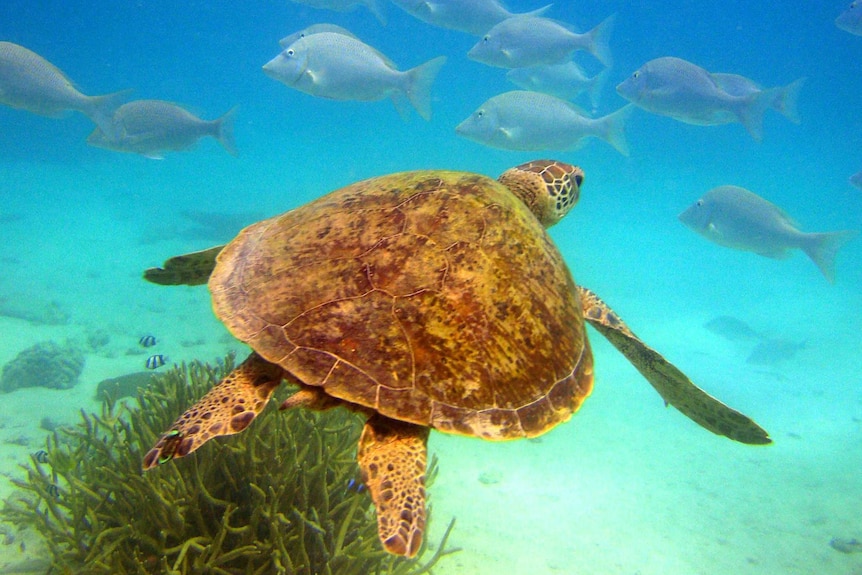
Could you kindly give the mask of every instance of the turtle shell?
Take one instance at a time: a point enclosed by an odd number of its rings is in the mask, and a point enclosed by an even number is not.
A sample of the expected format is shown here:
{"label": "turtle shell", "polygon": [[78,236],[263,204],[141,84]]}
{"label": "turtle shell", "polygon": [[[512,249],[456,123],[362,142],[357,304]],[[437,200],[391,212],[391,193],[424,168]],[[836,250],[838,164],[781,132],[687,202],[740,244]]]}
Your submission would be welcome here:
{"label": "turtle shell", "polygon": [[375,410],[388,417],[455,433],[497,439],[535,436],[568,419],[592,389],[592,357],[585,333],[580,301],[567,266],[544,228],[528,208],[502,184],[481,175],[459,172],[419,171],[389,175],[352,184],[285,214],[248,226],[220,253],[209,283],[215,313],[233,334],[269,361],[279,365],[302,384],[321,387],[331,396]]}

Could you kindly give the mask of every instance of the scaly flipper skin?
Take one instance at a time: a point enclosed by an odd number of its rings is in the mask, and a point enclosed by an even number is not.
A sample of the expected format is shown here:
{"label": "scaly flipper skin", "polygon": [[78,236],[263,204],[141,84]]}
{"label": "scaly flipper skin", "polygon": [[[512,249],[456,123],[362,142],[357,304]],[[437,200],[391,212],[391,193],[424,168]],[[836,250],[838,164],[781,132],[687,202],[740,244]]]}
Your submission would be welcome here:
{"label": "scaly flipper skin", "polygon": [[215,259],[225,246],[221,245],[204,250],[175,256],[165,261],[162,268],[150,268],[144,271],[144,279],[152,283],[163,285],[199,285],[207,283],[215,264]]}
{"label": "scaly flipper skin", "polygon": [[281,368],[264,360],[253,352],[247,359],[207,393],[204,397],[182,415],[144,457],[143,466],[145,470],[166,462],[176,457],[183,457],[194,451],[207,441],[217,436],[234,434],[243,431],[264,408],[276,387],[281,383],[283,372]]}
{"label": "scaly flipper skin", "polygon": [[363,480],[368,488],[377,511],[379,538],[389,553],[413,558],[421,548],[426,519],[425,500],[425,473],[426,469],[428,428],[394,420],[375,414],[370,417],[365,426],[359,441],[358,458]]}
{"label": "scaly flipper skin", "polygon": [[608,306],[593,292],[585,288],[579,287],[585,319],[620,351],[652,385],[666,402],[703,427],[712,432],[746,444],[771,444],[768,433],[748,417],[720,402],[695,385],[688,377],[657,352],[642,342]]}

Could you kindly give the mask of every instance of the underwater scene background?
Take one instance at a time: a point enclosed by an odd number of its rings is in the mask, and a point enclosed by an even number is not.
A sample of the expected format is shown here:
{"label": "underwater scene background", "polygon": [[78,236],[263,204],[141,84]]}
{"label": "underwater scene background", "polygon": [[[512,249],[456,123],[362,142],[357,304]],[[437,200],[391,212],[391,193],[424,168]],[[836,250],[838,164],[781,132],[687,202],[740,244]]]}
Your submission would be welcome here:
{"label": "underwater scene background", "polygon": [[[496,176],[511,166],[545,156],[579,165],[586,174],[579,205],[550,231],[578,283],[597,291],[636,332],[710,393],[757,420],[774,438],[772,446],[750,447],[708,433],[669,407],[614,348],[590,331],[596,364],[595,390],[572,420],[535,440],[493,443],[432,432],[428,451],[440,460],[430,497],[433,514],[428,540],[437,544],[453,516],[457,521],[447,543],[462,550],[439,560],[435,574],[862,574],[862,238],[851,239],[837,254],[835,282],[830,284],[803,253],[778,260],[717,245],[686,228],[676,217],[709,190],[720,185],[742,186],[778,205],[807,233],[862,229],[862,193],[849,179],[862,169],[861,38],[834,25],[845,3],[703,2],[557,2],[542,15],[585,32],[615,13],[609,44],[613,59],[597,107],[579,97],[585,115],[604,116],[629,103],[613,89],[650,60],[673,55],[713,72],[734,72],[770,88],[806,78],[798,99],[799,124],[768,110],[760,142],[736,122],[702,127],[636,108],[624,123],[629,156],[592,137],[576,150],[513,151],[486,146],[456,134],[454,128],[489,98],[516,88],[503,70],[467,58],[478,37],[424,23],[390,2],[381,2],[385,26],[364,6],[342,13],[289,2],[58,2],[5,0],[0,7],[0,40],[25,46],[60,68],[88,96],[133,88],[131,97],[174,101],[204,119],[215,119],[235,106],[236,158],[210,139],[159,160],[87,145],[93,122],[77,112],[55,119],[0,105],[0,365],[7,367],[32,347],[44,354],[18,375],[37,386],[3,389],[0,406],[0,473],[13,479],[45,444],[46,427],[76,424],[82,411],[97,411],[96,386],[103,380],[172,364],[248,353],[213,316],[206,287],[165,288],[143,282],[141,272],[174,255],[225,243],[247,224],[288,210],[357,180],[409,169],[456,169]],[[279,54],[281,37],[324,21],[343,26],[404,70],[442,55],[447,58],[431,88],[432,119],[425,121],[408,105],[404,118],[390,102],[335,101],[298,92],[266,76],[260,68]],[[19,572],[45,554],[36,535],[6,527],[0,550],[0,572]],[[60,369],[74,374],[67,386],[40,387]],[[543,2],[507,1],[512,13],[537,10]],[[603,69],[596,59],[577,53],[590,77]],[[16,487],[4,479],[0,494],[6,500]]]}

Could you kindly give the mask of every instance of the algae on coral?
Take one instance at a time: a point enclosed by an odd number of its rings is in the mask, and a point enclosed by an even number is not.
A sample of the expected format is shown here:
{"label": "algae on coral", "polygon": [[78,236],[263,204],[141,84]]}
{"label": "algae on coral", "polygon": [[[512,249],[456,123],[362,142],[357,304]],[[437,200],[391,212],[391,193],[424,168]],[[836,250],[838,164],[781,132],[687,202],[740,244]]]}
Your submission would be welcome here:
{"label": "algae on coral", "polygon": [[12,360],[5,365],[0,376],[0,392],[7,392],[24,387],[34,387],[38,386],[61,389],[67,389],[76,385],[84,366],[85,360],[84,354],[76,347],[68,342],[62,345],[50,340],[38,343],[22,351]]}
{"label": "algae on coral", "polygon": [[241,437],[206,443],[193,457],[142,474],[141,457],[184,406],[192,403],[233,367],[232,355],[217,367],[197,362],[179,367],[159,377],[139,394],[135,408],[107,401],[98,415],[83,413],[79,426],[55,430],[47,439],[48,462],[33,460],[25,466],[26,478],[13,480],[18,489],[0,512],[3,520],[38,529],[51,553],[53,570],[59,573],[121,574],[336,574],[341,575],[387,573],[398,575],[425,573],[449,550],[444,549],[449,530],[435,553],[425,564],[389,555],[379,546],[373,507],[367,494],[352,487],[358,474],[354,451],[362,423],[360,417],[342,408],[323,412],[265,410]]}

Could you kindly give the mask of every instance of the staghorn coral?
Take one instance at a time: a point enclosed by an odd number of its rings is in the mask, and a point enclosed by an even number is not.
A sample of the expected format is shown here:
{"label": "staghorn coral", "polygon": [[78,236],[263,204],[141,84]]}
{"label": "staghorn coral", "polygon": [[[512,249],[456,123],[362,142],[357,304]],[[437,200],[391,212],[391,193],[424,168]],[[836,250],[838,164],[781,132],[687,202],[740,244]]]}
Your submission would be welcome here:
{"label": "staghorn coral", "polygon": [[436,552],[425,564],[388,555],[378,544],[373,507],[367,494],[351,486],[358,473],[354,452],[362,420],[341,408],[322,413],[294,410],[280,413],[268,408],[243,435],[207,443],[192,457],[142,474],[141,458],[163,429],[167,428],[184,405],[191,403],[232,368],[233,356],[217,367],[196,362],[176,368],[156,378],[138,397],[136,407],[105,401],[100,415],[82,413],[82,422],[76,427],[55,430],[47,440],[47,463],[40,463],[35,457],[24,467],[26,478],[13,480],[19,491],[7,500],[0,517],[21,527],[32,526],[41,534],[52,556],[52,573],[97,575],[274,574],[403,575],[425,573],[445,554],[446,533]]}
{"label": "staghorn coral", "polygon": [[67,389],[72,387],[77,383],[84,366],[85,360],[84,354],[73,345],[67,344],[62,346],[53,341],[45,341],[36,344],[22,351],[12,360],[4,366],[0,380],[0,392],[8,392],[19,388],[38,386],[61,389]]}

